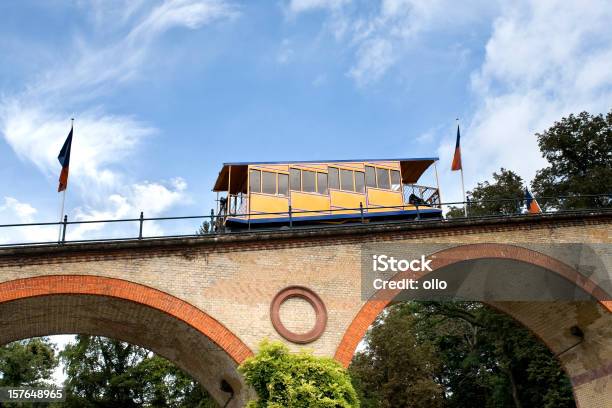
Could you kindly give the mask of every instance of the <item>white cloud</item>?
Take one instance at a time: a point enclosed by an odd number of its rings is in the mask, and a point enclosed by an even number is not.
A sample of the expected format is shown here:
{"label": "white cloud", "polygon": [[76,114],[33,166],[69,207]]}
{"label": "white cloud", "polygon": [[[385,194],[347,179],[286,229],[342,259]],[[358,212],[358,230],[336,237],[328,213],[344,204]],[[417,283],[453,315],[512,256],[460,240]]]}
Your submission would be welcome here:
{"label": "white cloud", "polygon": [[[32,217],[36,214],[37,210],[28,203],[24,203],[12,197],[4,197],[4,204],[0,205],[0,213],[5,216],[2,217],[3,222],[12,223],[28,223],[32,221]],[[14,216],[14,218],[10,218]]]}
{"label": "white cloud", "polygon": [[444,129],[447,128],[439,125],[437,126],[427,130],[416,137],[416,141],[420,144],[425,144],[433,142],[438,134]]}
{"label": "white cloud", "polygon": [[291,0],[287,6],[287,10],[291,13],[295,15],[301,13],[324,9],[330,10],[334,10],[338,9],[347,4],[351,2],[351,0]]}
{"label": "white cloud", "polygon": [[390,70],[413,45],[419,35],[436,30],[443,30],[465,26],[489,18],[498,8],[498,1],[485,2],[477,0],[464,1],[459,8],[455,2],[450,0],[382,0],[378,2],[367,2],[361,7],[352,7],[351,1],[293,0],[285,7],[290,11],[289,16],[294,17],[302,13],[314,10],[325,10],[330,14],[323,30],[329,30],[336,39],[354,52],[355,60],[346,73],[361,87],[377,82]]}
{"label": "white cloud", "polygon": [[[188,202],[189,198],[186,192],[188,184],[181,178],[176,178],[166,182],[151,182],[147,181],[130,185],[118,192],[109,196],[103,208],[97,207],[80,207],[76,209],[74,219],[81,221],[137,218],[141,211],[145,213],[145,218],[158,217],[171,208],[178,204]],[[95,224],[81,224],[70,230],[67,238],[73,240],[102,236],[102,234],[95,234],[102,232],[104,237],[124,237],[135,236],[136,230],[135,225],[120,223],[110,225],[93,223]],[[148,221],[144,223],[143,235],[148,236],[155,236],[162,235],[164,230],[157,222]],[[189,233],[194,232],[190,230],[181,233]]]}
{"label": "white cloud", "polygon": [[23,159],[31,160],[42,170],[49,171],[57,167],[55,158],[68,129],[68,120],[73,114],[67,108],[83,102],[91,106],[77,116],[73,164],[75,177],[85,176],[95,183],[112,181],[116,176],[107,166],[117,163],[133,152],[142,139],[155,131],[152,127],[128,116],[106,114],[102,108],[95,104],[95,99],[100,93],[114,90],[117,84],[134,77],[144,64],[146,56],[151,52],[153,39],[173,27],[185,27],[193,29],[217,19],[234,17],[237,11],[222,1],[172,0],[155,7],[129,30],[124,38],[102,48],[92,47],[85,43],[81,44],[78,58],[57,69],[42,73],[38,81],[28,86],[23,94],[10,96],[0,100],[0,130],[6,140]]}
{"label": "white cloud", "polygon": [[390,66],[394,63],[395,59],[391,42],[382,38],[376,38],[367,41],[361,44],[357,52],[357,64],[349,70],[348,75],[354,79],[360,85],[365,85],[376,80],[380,79]]}
{"label": "white cloud", "polygon": [[[472,84],[475,96],[479,102],[474,115],[462,130],[462,148],[466,182],[470,186],[481,180],[490,178],[491,173],[503,166],[516,171],[527,181],[532,180],[536,170],[544,166],[534,134],[545,130],[562,117],[585,110],[594,113],[607,112],[612,106],[612,44],[612,3],[605,1],[591,1],[587,4],[550,0],[542,0],[537,2],[516,2],[507,5],[494,23],[492,35],[487,44],[485,60],[482,66],[473,76]],[[454,144],[454,130],[448,129],[448,137],[439,150],[443,163],[450,163]],[[449,186],[453,198],[460,198],[457,182]],[[458,179],[447,174],[453,181]]]}
{"label": "white cloud", "polygon": [[95,15],[107,13],[106,17],[96,17],[104,20],[107,30],[113,26],[117,32],[113,35],[103,35],[104,40],[108,36],[111,40],[99,45],[80,37],[76,37],[76,47],[68,55],[64,64],[41,74],[39,79],[29,86],[23,95],[19,95],[20,99],[38,100],[42,97],[49,102],[60,102],[65,105],[83,101],[89,101],[102,94],[107,93],[120,83],[136,78],[150,55],[154,50],[155,41],[165,33],[174,28],[196,29],[204,25],[220,21],[232,20],[239,15],[238,9],[225,1],[217,0],[168,0],[152,8],[139,18],[133,18],[127,28],[121,19],[117,20],[113,12],[117,6],[112,3],[102,3]]}
{"label": "white cloud", "polygon": [[[214,22],[234,19],[240,13],[235,6],[223,0],[168,0],[152,6],[150,2],[126,3],[121,0],[82,5],[90,9],[97,27],[105,27],[97,39],[95,32],[86,38],[76,37],[74,50],[61,53],[62,59],[25,85],[21,93],[0,96],[0,134],[22,160],[33,164],[55,182],[59,173],[58,152],[69,130],[71,117],[76,116],[69,184],[73,204],[75,191],[79,193],[81,205],[75,212],[84,220],[90,215],[114,217],[135,217],[141,209],[149,216],[156,216],[187,199],[186,184],[181,178],[168,182],[139,182],[126,175],[126,162],[137,153],[139,146],[149,137],[157,132],[155,127],[127,114],[109,114],[98,97],[116,92],[121,84],[138,77],[155,49],[157,39],[173,28],[195,29]],[[88,228],[82,227],[70,232],[72,238],[78,239]]]}
{"label": "white cloud", "polygon": [[77,0],[77,5],[81,10],[90,14],[96,29],[102,29],[110,25],[112,29],[118,24],[122,24],[126,23],[136,14],[144,8],[149,0]]}
{"label": "white cloud", "polygon": [[[144,138],[152,134],[155,130],[130,117],[108,115],[95,111],[88,111],[79,116],[75,124],[69,182],[87,188],[88,193],[98,192],[103,193],[117,185],[121,177],[117,171],[111,169],[111,165],[117,165],[131,155]],[[0,114],[0,130],[9,144],[22,160],[32,162],[46,175],[56,178],[59,174],[58,152],[70,128],[70,122],[61,114],[52,112],[48,107],[22,106],[16,101],[1,107]]]}
{"label": "white cloud", "polygon": [[224,1],[218,0],[200,1],[202,0],[169,0],[158,6],[129,33],[127,40],[133,42],[150,40],[155,36],[175,26],[183,26],[187,28],[194,29],[217,20],[234,18],[238,16],[238,11],[234,6],[230,5]]}
{"label": "white cloud", "polygon": [[[4,227],[0,228],[0,244],[50,241],[58,238],[58,230],[57,226],[29,226],[27,227]],[[35,221],[35,217],[38,212],[31,204],[20,201],[16,198],[6,196],[0,203],[0,225],[13,224],[20,224],[31,223]]]}
{"label": "white cloud", "polygon": [[[187,183],[181,178],[176,178],[168,181],[156,182],[145,181],[128,185],[114,193],[95,201],[94,205],[84,205],[76,207],[71,214],[69,221],[85,221],[121,219],[133,219],[138,218],[140,211],[144,212],[146,218],[160,217],[164,212],[178,204],[182,204],[191,201],[187,192]],[[126,238],[138,236],[138,223],[121,222],[121,223],[93,223],[68,225],[66,239],[71,240],[106,238]],[[37,226],[4,227],[0,229],[0,244],[35,242],[49,242],[57,240],[59,236],[59,225],[43,226]],[[4,203],[0,205],[0,224],[22,224],[42,221],[34,219],[38,212],[31,204],[20,201],[12,197],[4,197]],[[143,236],[156,236],[163,235],[169,229],[181,234],[189,234],[195,231],[195,226],[184,229],[175,224],[163,226],[157,221],[145,221],[143,231]],[[43,220],[47,222],[55,222],[58,220]]]}

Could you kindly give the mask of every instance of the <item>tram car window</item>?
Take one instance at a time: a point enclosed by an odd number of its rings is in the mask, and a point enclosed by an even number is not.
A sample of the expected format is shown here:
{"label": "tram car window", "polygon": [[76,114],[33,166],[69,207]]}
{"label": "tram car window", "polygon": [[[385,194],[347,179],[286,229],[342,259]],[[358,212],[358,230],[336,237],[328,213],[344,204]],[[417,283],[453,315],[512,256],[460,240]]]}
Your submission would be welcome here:
{"label": "tram car window", "polygon": [[287,196],[288,194],[289,175],[280,173],[278,175],[278,194],[283,196]]}
{"label": "tram car window", "polygon": [[376,179],[376,175],[375,168],[372,166],[365,166],[366,186],[376,188],[377,186]]}
{"label": "tram car window", "polygon": [[328,170],[328,185],[330,189],[340,189],[339,176],[339,171],[337,168],[333,167],[329,167]]}
{"label": "tram car window", "polygon": [[318,172],[317,175],[317,192],[320,194],[327,194],[328,192],[328,176],[326,173]]}

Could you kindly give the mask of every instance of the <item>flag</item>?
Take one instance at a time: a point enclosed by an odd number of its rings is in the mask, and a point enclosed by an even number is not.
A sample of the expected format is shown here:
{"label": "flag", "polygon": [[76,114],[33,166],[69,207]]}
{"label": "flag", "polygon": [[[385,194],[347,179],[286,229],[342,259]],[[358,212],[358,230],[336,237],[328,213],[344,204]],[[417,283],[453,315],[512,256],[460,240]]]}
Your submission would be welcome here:
{"label": "flag", "polygon": [[534,214],[538,214],[542,212],[542,211],[539,205],[536,200],[526,188],[525,191],[525,197],[526,207],[529,213]]}
{"label": "flag", "polygon": [[461,170],[462,170],[461,152],[460,147],[460,134],[459,125],[457,126],[457,130],[456,145],[454,155],[451,168],[452,171]]}
{"label": "flag", "polygon": [[62,147],[58,156],[58,160],[62,166],[62,169],[60,174],[59,181],[58,192],[66,190],[68,181],[69,167],[71,148],[73,133],[73,127],[71,127],[69,134]]}

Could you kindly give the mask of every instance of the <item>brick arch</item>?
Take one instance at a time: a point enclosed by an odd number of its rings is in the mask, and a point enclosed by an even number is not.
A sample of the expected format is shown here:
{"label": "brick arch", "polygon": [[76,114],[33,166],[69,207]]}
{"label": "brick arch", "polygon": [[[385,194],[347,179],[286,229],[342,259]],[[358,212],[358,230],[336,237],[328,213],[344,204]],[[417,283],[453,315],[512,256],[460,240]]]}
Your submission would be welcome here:
{"label": "brick arch", "polygon": [[[597,284],[580,274],[575,269],[560,261],[542,253],[519,246],[504,244],[472,244],[457,246],[439,251],[429,256],[432,260],[431,265],[432,272],[458,262],[482,259],[502,259],[519,261],[546,269],[559,275],[573,283],[578,287],[593,296],[608,312],[612,312],[612,302],[606,294]],[[402,290],[398,289],[382,289],[374,293],[367,302],[363,305],[346,330],[334,356],[343,366],[348,367],[358,345],[370,326],[378,316]],[[415,276],[408,271],[398,273],[390,280],[399,280]],[[422,274],[419,278],[426,274]]]}
{"label": "brick arch", "polygon": [[203,311],[188,303],[169,294],[153,288],[125,280],[98,276],[80,275],[52,275],[19,279],[0,283],[0,304],[12,301],[36,297],[54,295],[95,295],[119,299],[137,303],[164,313],[186,324],[205,336],[227,353],[230,358],[238,365],[253,354],[249,347],[221,323]]}

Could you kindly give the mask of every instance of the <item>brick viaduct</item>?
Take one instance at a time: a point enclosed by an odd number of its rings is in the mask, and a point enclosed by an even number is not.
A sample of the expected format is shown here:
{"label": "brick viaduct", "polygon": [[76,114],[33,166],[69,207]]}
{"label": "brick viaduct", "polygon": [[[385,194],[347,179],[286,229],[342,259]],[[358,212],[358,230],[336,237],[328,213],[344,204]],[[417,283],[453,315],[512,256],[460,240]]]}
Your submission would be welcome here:
{"label": "brick viaduct", "polygon": [[[263,338],[283,340],[293,348],[309,347],[318,355],[332,356],[347,366],[366,329],[391,300],[375,291],[364,297],[361,286],[361,264],[364,245],[392,245],[411,250],[426,251],[438,272],[458,263],[486,259],[500,259],[553,272],[593,296],[583,301],[516,301],[488,302],[525,325],[556,354],[577,342],[570,328],[577,325],[584,334],[584,341],[558,357],[573,384],[576,400],[580,408],[609,406],[612,396],[612,303],[601,286],[610,281],[612,213],[600,212],[442,222],[403,223],[216,235],[193,238],[179,238],[0,248],[0,344],[35,336],[69,333],[83,333],[107,336],[144,346],[167,358],[198,379],[222,405],[231,396],[219,388],[223,379],[236,391],[229,407],[241,407],[252,394],[235,368],[255,351]],[[555,243],[581,244],[592,249],[604,264],[586,280],[561,253],[549,253],[540,245]]]}

